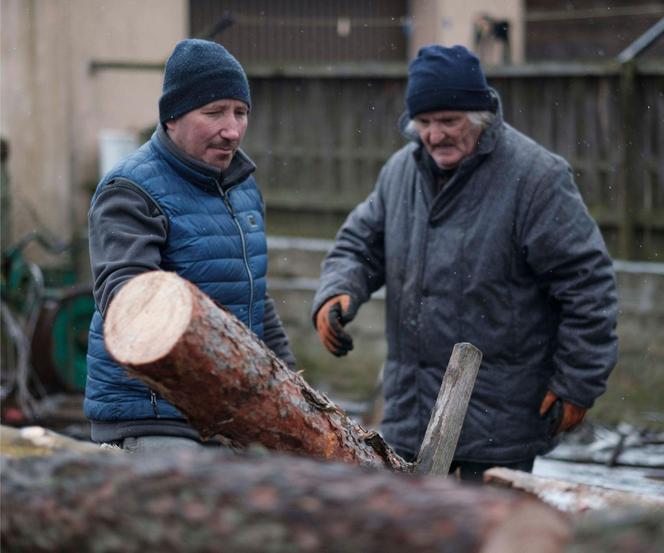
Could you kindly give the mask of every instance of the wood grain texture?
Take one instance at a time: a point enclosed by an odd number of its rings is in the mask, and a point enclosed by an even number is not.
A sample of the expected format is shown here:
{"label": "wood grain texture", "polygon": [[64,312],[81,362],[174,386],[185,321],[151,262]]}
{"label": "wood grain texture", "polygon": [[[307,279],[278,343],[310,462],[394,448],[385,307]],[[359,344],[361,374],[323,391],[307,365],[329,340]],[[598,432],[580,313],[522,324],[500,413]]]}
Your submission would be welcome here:
{"label": "wood grain texture", "polygon": [[602,487],[582,484],[538,476],[532,474],[500,467],[494,467],[484,472],[484,482],[497,487],[510,488],[527,492],[562,511],[577,514],[589,511],[607,510],[611,508],[631,508],[654,509],[659,511],[663,523],[664,521],[664,498]]}
{"label": "wood grain texture", "polygon": [[432,412],[430,421],[422,443],[415,468],[416,472],[426,474],[447,475],[452,461],[476,378],[482,359],[482,353],[470,343],[460,343],[455,345],[445,373],[436,403]]}

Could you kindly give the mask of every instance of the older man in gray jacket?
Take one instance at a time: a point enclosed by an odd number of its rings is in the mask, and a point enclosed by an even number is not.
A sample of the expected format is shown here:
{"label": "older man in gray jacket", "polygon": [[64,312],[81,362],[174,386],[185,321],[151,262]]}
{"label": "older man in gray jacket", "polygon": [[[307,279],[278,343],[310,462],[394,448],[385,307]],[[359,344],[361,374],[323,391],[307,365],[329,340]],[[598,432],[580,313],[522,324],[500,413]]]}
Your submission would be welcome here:
{"label": "older man in gray jacket", "polygon": [[478,347],[484,355],[454,458],[453,468],[459,467],[463,479],[479,479],[484,470],[495,465],[531,471],[535,457],[552,449],[560,432],[574,428],[604,389],[617,357],[615,276],[605,244],[579,193],[568,163],[503,122],[498,95],[489,88],[477,58],[462,46],[422,48],[410,65],[402,130],[413,140],[393,155],[383,167],[373,193],[351,213],[337,235],[335,245],[325,260],[313,307],[314,322],[324,346],[335,355],[345,355],[352,347],[352,339],[342,328],[376,289],[386,286],[386,332],[388,351],[384,369],[385,410],[381,430],[400,455],[412,459],[419,450],[454,343],[468,341]]}

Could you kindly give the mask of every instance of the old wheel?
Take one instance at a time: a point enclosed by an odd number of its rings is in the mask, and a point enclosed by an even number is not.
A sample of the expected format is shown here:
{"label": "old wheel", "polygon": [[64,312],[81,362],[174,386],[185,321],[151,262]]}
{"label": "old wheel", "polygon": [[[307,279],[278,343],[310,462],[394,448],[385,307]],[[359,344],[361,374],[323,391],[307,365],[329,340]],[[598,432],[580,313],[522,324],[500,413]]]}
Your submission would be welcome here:
{"label": "old wheel", "polygon": [[32,343],[32,352],[33,366],[40,379],[49,391],[70,392],[74,393],[84,391],[86,378],[86,362],[88,329],[94,310],[94,302],[90,285],[73,287],[67,291],[58,299],[47,300],[44,305],[37,325]]}

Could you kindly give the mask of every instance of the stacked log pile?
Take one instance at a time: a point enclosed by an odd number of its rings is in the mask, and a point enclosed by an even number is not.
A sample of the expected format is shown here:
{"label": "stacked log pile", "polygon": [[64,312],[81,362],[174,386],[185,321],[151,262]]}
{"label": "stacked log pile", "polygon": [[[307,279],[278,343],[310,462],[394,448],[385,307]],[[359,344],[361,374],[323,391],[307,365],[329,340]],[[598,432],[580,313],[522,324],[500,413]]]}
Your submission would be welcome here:
{"label": "stacked log pile", "polygon": [[452,552],[511,553],[515,551],[583,553],[657,553],[664,545],[664,512],[660,509],[604,509],[573,518],[525,493],[463,485],[454,480],[410,475],[278,454],[236,453],[219,447],[200,452],[185,451],[169,457],[130,456],[116,449],[101,450],[33,429],[21,432],[2,427],[3,470],[0,476],[0,545],[5,552],[142,552],[150,550],[177,552],[204,552],[231,551],[235,553],[292,552]]}
{"label": "stacked log pile", "polygon": [[[1,544],[6,551],[130,551],[337,552],[440,551],[498,553],[517,551],[559,552],[575,544],[576,532],[568,515],[523,492],[466,486],[452,480],[412,474],[414,468],[444,475],[459,432],[444,432],[446,421],[458,428],[465,412],[463,401],[454,407],[449,387],[457,384],[466,403],[482,355],[467,344],[455,350],[439,399],[432,420],[417,468],[398,457],[377,433],[366,431],[281,362],[240,323],[192,285],[169,273],[148,273],[128,282],[112,303],[106,321],[107,350],[133,375],[142,379],[182,411],[204,439],[221,435],[243,448],[257,442],[278,453],[237,452],[221,447],[199,452],[184,451],[168,457],[115,454],[32,432],[19,434],[3,427],[2,513]],[[592,552],[592,544],[605,535],[602,522],[583,531],[584,542]],[[638,540],[615,544],[616,553],[649,551],[632,547]],[[36,447],[34,456],[29,453],[29,441]]]}

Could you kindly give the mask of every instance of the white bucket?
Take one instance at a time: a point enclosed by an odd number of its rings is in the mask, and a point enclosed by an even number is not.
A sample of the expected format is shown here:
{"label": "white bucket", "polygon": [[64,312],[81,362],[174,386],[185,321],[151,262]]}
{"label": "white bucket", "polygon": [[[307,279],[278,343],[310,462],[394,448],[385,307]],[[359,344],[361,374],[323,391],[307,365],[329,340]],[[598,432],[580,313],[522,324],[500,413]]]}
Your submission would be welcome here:
{"label": "white bucket", "polygon": [[127,130],[117,129],[104,129],[99,131],[98,139],[99,153],[99,169],[101,178],[109,171],[120,161],[136,150],[139,146],[139,140],[138,133]]}

